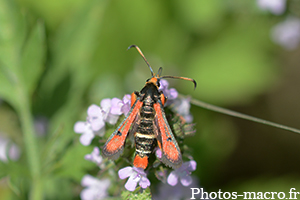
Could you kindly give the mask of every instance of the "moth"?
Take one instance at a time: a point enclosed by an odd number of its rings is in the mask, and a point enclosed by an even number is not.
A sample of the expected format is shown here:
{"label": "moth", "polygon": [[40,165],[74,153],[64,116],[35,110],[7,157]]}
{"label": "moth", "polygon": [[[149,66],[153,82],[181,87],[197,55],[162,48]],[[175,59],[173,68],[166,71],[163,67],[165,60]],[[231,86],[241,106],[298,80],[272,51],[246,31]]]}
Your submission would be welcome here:
{"label": "moth", "polygon": [[138,168],[147,168],[148,164],[148,159],[157,145],[160,149],[162,153],[161,161],[166,165],[173,168],[177,168],[181,166],[182,162],[182,157],[180,149],[166,118],[164,110],[164,104],[166,103],[167,99],[161,90],[159,92],[160,82],[161,78],[170,78],[181,79],[191,81],[194,83],[194,87],[196,87],[196,81],[190,78],[171,76],[160,76],[162,69],[160,67],[157,74],[155,74],[139,47],[135,45],[131,45],[128,49],[133,47],[136,48],[147,64],[151,72],[152,77],[147,80],[145,85],[140,92],[135,91],[131,95],[131,108],[128,114],[122,122],[109,138],[105,144],[102,151],[104,157],[114,160],[118,158],[124,149],[126,138],[133,133],[135,146],[135,155],[133,165]]}

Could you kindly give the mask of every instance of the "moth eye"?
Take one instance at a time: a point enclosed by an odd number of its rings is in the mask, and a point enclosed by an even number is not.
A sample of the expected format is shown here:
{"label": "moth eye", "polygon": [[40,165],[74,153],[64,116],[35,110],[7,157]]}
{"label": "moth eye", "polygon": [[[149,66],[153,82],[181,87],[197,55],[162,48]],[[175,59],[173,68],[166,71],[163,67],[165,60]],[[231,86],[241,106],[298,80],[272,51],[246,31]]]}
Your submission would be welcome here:
{"label": "moth eye", "polygon": [[160,87],[160,83],[161,82],[157,81],[157,86]]}
{"label": "moth eye", "polygon": [[149,82],[150,78],[145,81],[148,82]]}

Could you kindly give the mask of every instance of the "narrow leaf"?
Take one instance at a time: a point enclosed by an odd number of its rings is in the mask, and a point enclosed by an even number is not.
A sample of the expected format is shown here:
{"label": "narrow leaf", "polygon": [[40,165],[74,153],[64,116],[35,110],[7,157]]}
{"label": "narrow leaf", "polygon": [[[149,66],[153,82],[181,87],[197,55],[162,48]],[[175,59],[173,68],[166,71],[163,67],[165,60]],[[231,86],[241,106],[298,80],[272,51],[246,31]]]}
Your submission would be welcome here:
{"label": "narrow leaf", "polygon": [[39,22],[38,22],[34,28],[32,29],[28,39],[25,44],[23,49],[21,61],[21,73],[23,77],[23,81],[27,90],[29,91],[29,94],[31,94],[35,87],[37,82],[39,79],[43,70],[43,66],[45,57],[45,53],[44,32],[44,28],[43,23]]}

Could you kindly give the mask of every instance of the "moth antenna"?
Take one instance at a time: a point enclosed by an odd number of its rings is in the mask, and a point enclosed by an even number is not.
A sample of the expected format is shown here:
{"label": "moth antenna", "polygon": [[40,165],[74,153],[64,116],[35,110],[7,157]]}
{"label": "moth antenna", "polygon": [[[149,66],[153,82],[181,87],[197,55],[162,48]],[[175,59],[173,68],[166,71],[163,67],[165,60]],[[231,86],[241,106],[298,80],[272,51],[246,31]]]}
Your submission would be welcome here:
{"label": "moth antenna", "polygon": [[159,78],[167,78],[180,79],[190,81],[194,83],[194,89],[196,89],[197,84],[195,80],[191,78],[182,77],[172,76],[163,76]]}
{"label": "moth antenna", "polygon": [[160,76],[162,72],[162,67],[160,67],[157,74],[160,78]]}
{"label": "moth antenna", "polygon": [[137,45],[133,45],[129,46],[127,50],[131,49],[132,47],[136,48],[139,53],[142,57],[150,69],[152,77],[154,77],[154,73],[150,65],[144,55],[140,49]]}

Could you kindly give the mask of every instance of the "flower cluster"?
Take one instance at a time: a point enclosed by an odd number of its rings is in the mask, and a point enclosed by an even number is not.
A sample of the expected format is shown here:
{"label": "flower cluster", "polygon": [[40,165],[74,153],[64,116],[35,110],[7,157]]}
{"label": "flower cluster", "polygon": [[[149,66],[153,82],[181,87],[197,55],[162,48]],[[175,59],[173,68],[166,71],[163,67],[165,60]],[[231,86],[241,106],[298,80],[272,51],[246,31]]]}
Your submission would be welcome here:
{"label": "flower cluster", "polygon": [[110,185],[110,181],[111,180],[107,179],[100,180],[90,175],[85,175],[82,180],[81,183],[82,186],[87,188],[82,190],[81,195],[80,195],[82,200],[91,200],[102,199],[108,196],[107,191]]}
{"label": "flower cluster", "polygon": [[263,10],[267,10],[276,15],[284,14],[283,13],[286,8],[286,0],[257,0],[257,3],[259,7]]}
{"label": "flower cluster", "polygon": [[137,185],[138,182],[140,186],[145,189],[146,188],[149,186],[150,186],[150,182],[148,178],[147,179],[147,175],[142,168],[131,167],[129,166],[119,170],[118,174],[120,178],[120,179],[124,179],[128,177],[130,177],[125,185],[125,188],[129,191],[134,191]]}
{"label": "flower cluster", "polygon": [[[191,197],[191,188],[200,188],[199,182],[197,178],[196,177],[192,177],[192,184],[189,185],[189,187],[186,187],[181,184],[178,184],[174,186],[172,186],[168,184],[164,184],[162,183],[158,184],[157,188],[157,192],[154,194],[153,195],[153,199],[156,200],[173,200],[190,199]],[[200,193],[196,196],[196,199],[201,199],[201,195]],[[207,197],[206,199],[208,200],[209,198]]]}
{"label": "flower cluster", "polygon": [[[125,95],[122,100],[117,98],[109,99],[104,99],[100,102],[100,106],[92,104],[88,109],[86,121],[80,121],[75,123],[74,128],[74,132],[81,134],[80,141],[83,145],[88,146],[96,135],[102,137],[105,132],[105,128],[106,124],[113,125],[117,123],[119,116],[123,114],[126,116],[130,110],[131,96],[129,95]],[[128,166],[118,170],[118,175],[120,179],[128,179],[125,185],[126,190],[130,191],[134,191],[138,185],[144,189],[150,186],[150,181],[147,177],[149,170],[145,170],[141,168]],[[178,92],[173,88],[168,89],[169,83],[165,80],[161,80],[159,90],[162,91],[168,100],[165,106],[173,105],[174,111],[185,118],[186,122],[192,122],[192,117],[189,111],[190,107],[189,99],[182,99],[178,98]],[[81,199],[98,199],[107,196],[107,190],[112,181],[105,179],[100,180],[89,175],[85,175],[82,180],[82,186],[86,188],[81,191]],[[190,176],[191,172],[196,169],[196,162],[192,160],[182,164],[182,166],[172,172],[166,177],[167,183],[171,186],[175,186],[179,179],[183,186],[188,186],[192,183],[192,179]],[[101,155],[99,147],[94,147],[93,151],[85,156],[85,159],[94,163],[102,169],[104,169],[107,165],[106,160]],[[156,154],[159,161],[161,157],[161,150],[157,147]]]}
{"label": "flower cluster", "polygon": [[100,106],[94,105],[90,105],[87,111],[88,116],[86,121],[80,121],[75,123],[74,130],[75,132],[81,134],[80,141],[84,146],[90,145],[91,142],[95,135],[103,136],[105,132],[105,124],[106,122],[112,125],[116,124],[118,119],[121,114],[127,115],[130,109],[130,99],[131,99],[130,95],[125,95],[122,100],[117,98],[109,99],[103,99],[100,104]]}
{"label": "flower cluster", "polygon": [[4,162],[7,162],[9,159],[14,160],[18,160],[20,156],[20,152],[19,147],[15,144],[11,143],[8,139],[1,136],[0,137],[0,160]]}
{"label": "flower cluster", "polygon": [[92,153],[90,154],[85,155],[85,159],[95,163],[100,167],[102,163],[103,159],[101,155],[100,156],[100,151],[98,147],[94,147],[94,149]]}
{"label": "flower cluster", "polygon": [[280,45],[284,48],[288,50],[292,50],[297,48],[300,42],[300,19],[296,17],[291,17],[290,15],[285,21],[281,22],[274,27],[273,28],[271,34],[272,40],[276,43]]}
{"label": "flower cluster", "polygon": [[166,79],[162,79],[161,78],[160,83],[159,91],[162,91],[165,96],[167,97],[168,101],[167,101],[165,106],[170,105],[173,101],[173,100],[177,99],[178,95],[177,89],[173,88],[168,89],[169,85],[168,81],[164,80]]}
{"label": "flower cluster", "polygon": [[169,185],[174,186],[178,183],[178,179],[180,179],[181,184],[184,186],[188,186],[192,183],[192,179],[190,176],[191,172],[195,170],[196,170],[196,162],[192,160],[192,161],[187,162],[183,163],[181,167],[177,169],[170,173],[170,174],[168,177],[167,181]]}
{"label": "flower cluster", "polygon": [[[272,28],[271,33],[271,38],[273,42],[283,47],[284,49],[289,50],[293,50],[297,48],[300,42],[300,20],[298,17],[289,15],[285,20],[279,23]],[[260,9],[270,11],[272,14],[277,15],[281,15],[285,12],[287,12],[287,4],[286,0],[257,0],[257,4]],[[290,5],[291,7],[294,5]]]}

